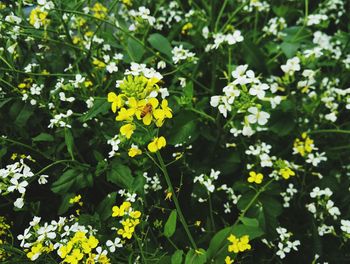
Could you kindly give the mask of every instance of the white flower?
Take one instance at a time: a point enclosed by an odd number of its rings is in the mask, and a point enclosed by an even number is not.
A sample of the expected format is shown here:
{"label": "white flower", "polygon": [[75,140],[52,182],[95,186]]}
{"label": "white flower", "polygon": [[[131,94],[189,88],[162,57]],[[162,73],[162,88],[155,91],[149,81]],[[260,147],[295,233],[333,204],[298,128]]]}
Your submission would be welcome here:
{"label": "white flower", "polygon": [[195,53],[188,51],[190,50],[184,49],[182,45],[173,48],[172,52],[173,56],[172,59],[175,65],[176,64],[180,62],[180,61],[190,59],[188,58],[193,58],[195,57]]}
{"label": "white flower", "polygon": [[212,96],[210,100],[210,105],[213,107],[218,107],[220,100],[220,96],[216,95],[217,96]]}
{"label": "white flower", "polygon": [[267,122],[270,116],[270,114],[266,112],[260,111],[259,110],[257,107],[250,107],[249,109],[248,107],[248,112],[251,113],[251,114],[247,116],[247,119],[249,123],[253,124],[257,123],[260,125],[265,125]]}
{"label": "white flower", "polygon": [[19,193],[24,194],[26,190],[25,188],[28,184],[28,182],[26,181],[19,182],[17,178],[13,178],[9,181],[13,184],[7,188],[8,193],[9,192],[13,192],[14,190],[18,190]]}
{"label": "white flower", "polygon": [[23,207],[24,203],[24,199],[22,198],[17,198],[15,202],[14,201],[14,206],[17,208],[21,209]]}
{"label": "white flower", "polygon": [[56,237],[55,228],[47,223],[45,223],[44,226],[40,227],[37,231],[38,236],[38,240],[41,241],[46,238],[53,239]]}
{"label": "white flower", "polygon": [[26,247],[26,244],[28,243],[25,243],[27,239],[31,237],[32,234],[30,232],[30,227],[26,229],[25,228],[23,235],[21,234],[17,236],[17,238],[20,242],[21,240],[20,246],[22,247]]}
{"label": "white flower", "polygon": [[340,227],[342,231],[347,233],[350,234],[350,220],[341,220],[341,227]]}
{"label": "white flower", "polygon": [[41,217],[34,216],[33,220],[29,223],[31,227],[32,226],[33,227],[39,224],[41,219]]}
{"label": "white flower", "polygon": [[106,70],[110,73],[116,72],[118,71],[118,67],[117,67],[115,62],[111,62],[106,66]]}
{"label": "white flower", "polygon": [[38,183],[42,185],[43,184],[45,184],[49,181],[46,179],[50,176],[47,175],[40,175],[39,180],[38,178]]}
{"label": "white flower", "polygon": [[260,99],[263,99],[265,97],[265,93],[267,93],[264,91],[269,89],[269,86],[267,84],[263,83],[261,84],[256,84],[252,86],[249,90],[249,94],[254,95],[252,96],[256,96]]}
{"label": "white flower", "polygon": [[295,71],[300,71],[301,67],[300,66],[300,59],[297,57],[293,57],[295,58],[288,59],[286,64],[281,66],[282,71],[290,75],[293,75]]}
{"label": "white flower", "polygon": [[124,245],[121,243],[121,239],[118,237],[116,238],[115,238],[114,242],[110,240],[109,239],[106,243],[106,245],[109,249],[109,251],[113,253],[114,251],[115,253],[116,248],[120,248]]}

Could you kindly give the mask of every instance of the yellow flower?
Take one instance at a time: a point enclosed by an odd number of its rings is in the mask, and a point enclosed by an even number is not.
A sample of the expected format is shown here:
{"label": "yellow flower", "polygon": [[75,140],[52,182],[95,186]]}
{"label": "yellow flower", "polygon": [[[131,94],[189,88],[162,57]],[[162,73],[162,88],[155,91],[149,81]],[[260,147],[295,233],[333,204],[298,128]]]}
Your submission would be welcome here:
{"label": "yellow flower", "polygon": [[154,140],[150,143],[148,145],[148,149],[149,151],[154,153],[155,152],[156,152],[162,148],[166,146],[166,141],[164,137],[162,135],[161,137],[157,138],[159,137],[154,138]]}
{"label": "yellow flower", "polygon": [[142,153],[142,151],[138,148],[139,147],[135,145],[131,145],[133,146],[129,149],[128,154],[130,157],[134,157],[138,155],[141,155]]}
{"label": "yellow flower", "polygon": [[112,216],[113,217],[124,216],[125,212],[131,207],[131,203],[129,202],[123,202],[123,203],[120,207],[116,206],[113,206],[112,211],[113,211]]}
{"label": "yellow flower", "polygon": [[150,125],[153,119],[153,110],[158,107],[159,103],[159,101],[155,98],[150,98],[147,102],[147,103],[144,107],[141,113],[141,117],[144,124],[146,125]]}
{"label": "yellow flower", "polygon": [[225,264],[231,264],[235,261],[229,257],[231,256],[226,256],[225,260]]}
{"label": "yellow flower", "polygon": [[296,138],[298,139],[295,139],[293,146],[294,153],[298,153],[302,156],[304,156],[308,153],[311,153],[314,148],[314,141],[309,137],[308,137],[306,132],[303,132],[301,138],[303,139]]}
{"label": "yellow flower", "polygon": [[168,101],[165,99],[163,99],[161,105],[161,109],[156,109],[154,112],[154,117],[157,119],[156,124],[159,128],[160,127],[163,125],[165,117],[166,118],[172,118],[172,112],[171,108],[168,107]]}
{"label": "yellow flower", "polygon": [[113,113],[115,113],[117,109],[121,108],[124,104],[124,102],[122,98],[122,95],[117,95],[113,92],[109,92],[111,93],[108,93],[108,97],[107,98],[108,102],[112,103],[112,106],[111,106]]}
{"label": "yellow flower", "polygon": [[76,195],[76,196],[70,199],[69,202],[70,204],[79,203],[79,202],[81,199],[81,195]]}
{"label": "yellow flower", "polygon": [[187,34],[188,31],[193,28],[193,24],[189,22],[190,23],[186,23],[182,28],[181,33],[183,34]]}
{"label": "yellow flower", "polygon": [[36,28],[40,28],[40,26],[44,26],[48,25],[49,21],[47,18],[48,14],[48,12],[44,11],[42,11],[38,6],[31,11],[29,18],[29,23],[35,27]]}
{"label": "yellow flower", "polygon": [[100,3],[95,3],[95,4],[91,9],[93,12],[94,13],[93,16],[99,19],[104,19],[106,17],[108,9],[103,5]]}
{"label": "yellow flower", "polygon": [[282,168],[279,170],[279,174],[285,179],[289,179],[291,175],[292,176],[295,176],[295,172],[289,168],[287,166],[286,168]]}
{"label": "yellow flower", "polygon": [[131,217],[135,219],[136,219],[140,218],[141,214],[141,212],[139,211],[132,211],[131,213],[130,211],[130,215],[129,213],[130,217]]}
{"label": "yellow flower", "polygon": [[131,110],[133,109],[128,109],[128,111],[125,107],[121,108],[116,117],[116,121],[130,121],[134,118],[131,117],[133,117],[133,113],[135,113]]}
{"label": "yellow flower", "polygon": [[31,247],[31,252],[30,250],[27,254],[27,257],[33,261],[37,259],[41,254],[43,249],[43,245],[40,243],[37,244]]}
{"label": "yellow flower", "polygon": [[136,128],[136,126],[134,124],[130,123],[128,124],[123,125],[120,129],[120,133],[128,139],[132,138],[131,137],[131,136]]}
{"label": "yellow flower", "polygon": [[238,253],[247,250],[251,249],[251,245],[249,243],[249,236],[247,235],[243,236],[240,238],[238,238],[232,234],[228,237],[228,239],[232,244],[231,243],[228,247],[228,251],[231,252]]}
{"label": "yellow flower", "polygon": [[132,0],[122,0],[122,3],[127,6],[132,6]]}
{"label": "yellow flower", "polygon": [[257,184],[261,184],[263,179],[263,175],[260,173],[257,174],[256,172],[252,171],[248,173],[250,174],[248,175],[250,175],[247,180],[250,184],[251,183],[255,182]]}
{"label": "yellow flower", "polygon": [[106,66],[106,64],[102,61],[95,58],[92,63],[97,67],[100,68],[105,68]]}

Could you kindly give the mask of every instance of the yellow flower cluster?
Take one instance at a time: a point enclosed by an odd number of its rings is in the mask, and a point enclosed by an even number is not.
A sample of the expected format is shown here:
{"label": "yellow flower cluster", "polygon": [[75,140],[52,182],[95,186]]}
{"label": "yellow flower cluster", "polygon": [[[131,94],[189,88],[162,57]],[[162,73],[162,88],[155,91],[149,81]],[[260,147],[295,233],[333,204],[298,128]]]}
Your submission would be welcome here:
{"label": "yellow flower cluster", "polygon": [[228,237],[229,242],[233,243],[228,246],[228,251],[231,252],[237,253],[246,251],[251,249],[251,245],[249,243],[249,236],[247,235],[241,236],[243,237],[238,238],[232,234]]}
{"label": "yellow flower cluster", "polygon": [[[91,261],[94,261],[96,254],[92,253],[92,250],[96,248],[99,243],[98,239],[91,235],[87,237],[85,232],[81,231],[77,231],[71,239],[67,243],[67,244],[60,247],[57,253],[62,258],[64,263],[77,264],[83,262],[83,259],[86,259],[86,263],[96,263]],[[106,255],[101,255],[98,259],[98,263],[108,264],[109,260]]]}
{"label": "yellow flower cluster", "polygon": [[123,202],[119,207],[115,205],[112,209],[112,217],[123,217],[123,220],[119,223],[121,223],[123,227],[118,229],[117,232],[120,235],[124,238],[131,239],[132,236],[135,230],[135,228],[140,222],[141,212],[136,210],[135,212],[131,207],[131,203],[129,202]]}
{"label": "yellow flower cluster", "polygon": [[10,225],[6,223],[6,221],[5,217],[1,216],[0,217],[0,261],[2,261],[6,260],[9,255],[9,253],[4,249],[2,249],[2,245],[4,245],[5,244],[7,239],[10,238]]}
{"label": "yellow flower cluster", "polygon": [[186,34],[187,34],[189,30],[193,28],[193,24],[189,22],[190,23],[186,23],[182,28],[181,33],[185,35]]}
{"label": "yellow flower cluster", "polygon": [[263,179],[263,174],[254,172],[255,171],[251,171],[250,173],[249,171],[249,176],[247,180],[249,183],[253,183],[253,182],[257,184],[261,184]]}
{"label": "yellow flower cluster", "polygon": [[301,154],[299,155],[304,156],[308,153],[311,153],[314,148],[314,141],[308,136],[306,132],[303,132],[300,140],[299,138],[295,139],[293,148],[295,152]]}
{"label": "yellow flower cluster", "polygon": [[289,179],[291,176],[295,176],[295,172],[290,168],[288,167],[284,167],[286,168],[282,168],[279,170],[279,174],[285,179]]}
{"label": "yellow flower cluster", "polygon": [[106,17],[108,9],[103,5],[102,4],[97,2],[91,9],[92,13],[93,11],[93,16],[99,19],[104,19]]}
{"label": "yellow flower cluster", "polygon": [[39,28],[41,26],[46,26],[48,25],[50,21],[47,18],[48,14],[49,13],[40,9],[42,8],[39,7],[35,7],[31,12],[29,18],[29,23],[35,27],[35,28]]}
{"label": "yellow flower cluster", "polygon": [[[165,98],[160,101],[150,94],[158,93],[159,89],[158,83],[160,80],[156,78],[147,78],[143,75],[138,76],[129,75],[118,84],[121,92],[118,96],[115,92],[110,92],[107,99],[111,104],[111,108],[114,113],[117,113],[116,120],[117,121],[126,123],[120,127],[120,134],[127,139],[130,139],[137,127],[137,120],[142,121],[142,125],[148,126],[154,123],[157,127],[161,127],[166,119],[173,118],[172,109],[168,106],[168,102]],[[158,137],[148,144],[148,151],[155,152],[162,148],[166,145],[166,141],[164,137]],[[142,151],[135,145],[129,149],[129,156],[133,157],[142,153]]]}

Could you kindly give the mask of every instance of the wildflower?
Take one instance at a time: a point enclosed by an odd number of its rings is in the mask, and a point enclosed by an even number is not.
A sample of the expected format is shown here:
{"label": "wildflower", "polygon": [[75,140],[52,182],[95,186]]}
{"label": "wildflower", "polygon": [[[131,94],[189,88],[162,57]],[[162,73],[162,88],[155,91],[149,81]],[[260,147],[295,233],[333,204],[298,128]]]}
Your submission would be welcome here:
{"label": "wildflower", "polygon": [[135,112],[131,109],[127,109],[123,107],[124,108],[121,108],[116,117],[116,121],[131,121],[134,113]]}
{"label": "wildflower", "polygon": [[156,124],[158,127],[162,126],[163,123],[165,118],[172,118],[172,112],[171,108],[168,107],[168,101],[165,99],[163,99],[161,105],[161,109],[156,109],[153,114],[155,115],[153,116],[157,119]]}
{"label": "wildflower", "polygon": [[305,133],[302,133],[301,139],[297,138],[298,139],[295,139],[293,146],[293,154],[299,153],[301,156],[305,156],[307,153],[311,153],[312,151],[312,150],[316,149],[314,145],[314,141],[304,132]]}
{"label": "wildflower", "polygon": [[130,157],[134,157],[138,155],[141,155],[142,153],[142,152],[138,147],[137,145],[132,144],[131,148],[129,149],[128,154]]}
{"label": "wildflower", "polygon": [[116,248],[120,248],[124,245],[121,243],[121,239],[118,237],[116,238],[115,238],[114,242],[110,240],[109,239],[106,243],[106,245],[109,249],[109,251],[113,253],[114,251],[115,253]]}
{"label": "wildflower", "polygon": [[251,248],[251,246],[249,243],[249,236],[247,235],[245,235],[240,238],[238,238],[232,234],[228,237],[229,242],[233,243],[232,244],[228,246],[228,251],[231,252],[237,253],[252,249]]}
{"label": "wildflower", "polygon": [[226,256],[225,260],[225,264],[231,264],[235,261],[229,257],[231,256]]}
{"label": "wildflower", "polygon": [[120,207],[116,206],[113,206],[112,211],[113,211],[112,216],[113,217],[124,216],[124,215],[129,208],[131,207],[131,203],[129,202],[123,202],[123,203]]}
{"label": "wildflower", "polygon": [[162,148],[166,146],[166,141],[164,137],[162,135],[161,137],[157,138],[159,137],[154,138],[154,140],[150,143],[148,145],[148,149],[149,151],[154,153],[155,152],[156,152]]}
{"label": "wildflower", "polygon": [[253,171],[249,172],[249,174],[250,175],[247,180],[248,180],[249,183],[251,183],[255,182],[257,184],[261,184],[263,179],[263,175],[261,173],[257,173]]}
{"label": "wildflower", "polygon": [[249,109],[248,107],[248,112],[251,113],[251,114],[247,116],[247,118],[248,122],[252,124],[257,123],[260,125],[265,125],[267,122],[270,116],[270,114],[266,112],[262,111],[261,111],[256,107],[250,107]]}
{"label": "wildflower", "polygon": [[291,176],[295,176],[295,172],[291,169],[288,167],[284,168],[282,168],[279,170],[279,174],[285,179],[289,179]]}
{"label": "wildflower", "polygon": [[102,4],[97,2],[91,9],[93,12],[94,13],[93,16],[99,19],[104,19],[106,17],[108,9],[103,5]]}
{"label": "wildflower", "polygon": [[121,135],[125,136],[127,139],[131,139],[130,138],[136,128],[135,124],[129,123],[124,125],[120,128],[120,131]]}
{"label": "wildflower", "polygon": [[47,19],[48,13],[49,12],[44,11],[39,7],[35,7],[31,12],[29,18],[29,23],[35,27],[37,29],[41,27],[42,26],[46,26],[49,24],[49,20]]}
{"label": "wildflower", "polygon": [[71,204],[78,203],[81,207],[83,203],[81,201],[80,203],[81,197],[80,193],[79,195],[77,195],[69,200],[69,203]]}
{"label": "wildflower", "polygon": [[112,110],[114,114],[119,108],[121,108],[124,104],[124,102],[122,98],[122,95],[116,95],[115,93],[111,92],[109,92],[107,98],[108,102],[112,103]]}

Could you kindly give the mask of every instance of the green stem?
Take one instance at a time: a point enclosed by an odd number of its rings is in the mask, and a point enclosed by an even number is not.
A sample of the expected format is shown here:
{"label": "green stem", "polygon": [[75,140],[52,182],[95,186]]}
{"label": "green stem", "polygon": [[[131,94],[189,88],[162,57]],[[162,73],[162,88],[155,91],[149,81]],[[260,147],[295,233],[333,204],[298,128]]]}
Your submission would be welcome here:
{"label": "green stem", "polygon": [[176,195],[172,184],[168,173],[166,168],[165,164],[161,155],[158,150],[156,153],[157,158],[162,169],[161,169],[165,178],[167,184],[169,189],[172,194],[172,198],[174,203],[181,222],[188,237],[193,248],[197,250],[197,246],[190,232],[187,224],[183,214]]}
{"label": "green stem", "polygon": [[218,25],[219,23],[225,8],[227,4],[228,0],[225,0],[219,12],[219,14],[216,20],[214,30],[215,34],[217,31]]}
{"label": "green stem", "polygon": [[210,217],[212,228],[212,229],[215,233],[216,230],[215,223],[213,215],[213,209],[211,197],[210,192],[208,195],[208,199],[209,207]]}
{"label": "green stem", "polygon": [[308,132],[310,134],[326,133],[337,133],[346,134],[350,134],[350,130],[333,129],[332,129],[319,129],[321,130],[316,130]]}
{"label": "green stem", "polygon": [[190,108],[189,110],[193,112],[197,113],[209,120],[214,123],[216,122],[215,118],[213,118],[213,117],[209,115],[204,112],[201,111],[194,108]]}

